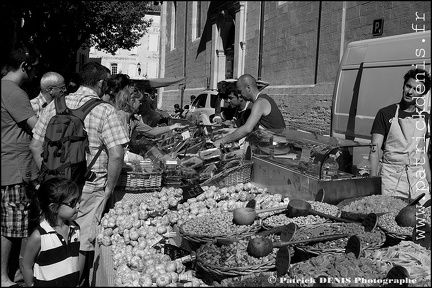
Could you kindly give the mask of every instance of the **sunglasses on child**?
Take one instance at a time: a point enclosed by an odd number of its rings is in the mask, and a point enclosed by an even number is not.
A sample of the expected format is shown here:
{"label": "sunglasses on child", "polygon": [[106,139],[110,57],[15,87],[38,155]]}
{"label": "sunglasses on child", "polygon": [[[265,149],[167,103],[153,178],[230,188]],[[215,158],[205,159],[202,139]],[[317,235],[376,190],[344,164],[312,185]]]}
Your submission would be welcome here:
{"label": "sunglasses on child", "polygon": [[78,203],[80,202],[80,198],[76,198],[72,200],[68,203],[64,202],[62,202],[62,204],[67,206],[71,208],[75,208]]}

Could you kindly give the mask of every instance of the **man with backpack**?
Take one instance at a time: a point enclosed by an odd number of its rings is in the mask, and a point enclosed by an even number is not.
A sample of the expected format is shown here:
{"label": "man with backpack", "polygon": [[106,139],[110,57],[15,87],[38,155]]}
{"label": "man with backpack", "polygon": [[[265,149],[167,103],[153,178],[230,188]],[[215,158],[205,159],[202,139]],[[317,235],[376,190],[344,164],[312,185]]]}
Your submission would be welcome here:
{"label": "man with backpack", "polygon": [[[84,120],[85,129],[88,136],[88,146],[90,151],[87,155],[85,169],[92,160],[97,157],[91,168],[92,177],[87,179],[83,188],[78,215],[76,221],[81,226],[80,245],[80,273],[82,281],[87,281],[89,272],[93,262],[96,235],[97,229],[108,199],[113,192],[123,165],[124,150],[123,146],[129,142],[129,137],[118,117],[115,108],[107,102],[103,102],[92,108]],[[33,130],[33,139],[30,146],[38,167],[42,169],[42,175],[47,176],[61,172],[59,168],[53,169],[49,167],[51,156],[45,152],[57,145],[58,149],[52,153],[56,155],[68,155],[62,150],[73,149],[73,144],[65,140],[52,141],[51,145],[44,145],[44,141],[48,141],[46,136],[49,125],[62,125],[51,122],[52,118],[62,120],[56,114],[56,104],[61,104],[61,101],[52,101],[46,108]],[[107,68],[95,62],[89,62],[83,66],[80,72],[81,85],[77,91],[63,97],[66,105],[69,110],[77,109],[93,99],[98,99],[106,92],[109,75]],[[75,175],[71,171],[69,175]]]}

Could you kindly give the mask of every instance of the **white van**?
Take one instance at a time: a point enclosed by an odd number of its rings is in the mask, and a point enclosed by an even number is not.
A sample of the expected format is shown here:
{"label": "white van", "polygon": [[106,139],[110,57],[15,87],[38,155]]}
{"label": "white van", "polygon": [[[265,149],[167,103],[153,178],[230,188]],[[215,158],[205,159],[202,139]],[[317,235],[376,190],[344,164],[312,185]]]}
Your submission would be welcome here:
{"label": "white van", "polygon": [[[370,133],[375,116],[379,109],[400,101],[402,96],[403,80],[404,74],[415,65],[430,72],[431,66],[431,31],[427,31],[352,42],[348,44],[341,61],[334,89],[331,116],[331,136],[341,139],[347,139],[369,144],[371,137]],[[363,154],[369,154],[369,147],[355,147],[353,151],[353,164],[356,165],[361,162]],[[431,106],[430,91],[425,98],[425,104],[422,109],[430,112]]]}

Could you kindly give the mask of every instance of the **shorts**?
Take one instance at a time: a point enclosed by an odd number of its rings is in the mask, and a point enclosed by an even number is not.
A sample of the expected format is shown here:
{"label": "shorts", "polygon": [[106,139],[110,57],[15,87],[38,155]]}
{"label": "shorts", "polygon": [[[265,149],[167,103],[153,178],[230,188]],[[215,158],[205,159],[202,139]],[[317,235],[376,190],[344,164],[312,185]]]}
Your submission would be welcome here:
{"label": "shorts", "polygon": [[83,190],[80,203],[80,207],[78,211],[78,215],[75,221],[77,222],[80,227],[80,251],[95,251],[95,240],[98,233],[98,228],[100,224],[106,204],[111,194],[105,194],[105,184],[104,180],[101,186],[100,183],[91,183],[87,182]]}
{"label": "shorts", "polygon": [[10,185],[1,187],[1,235],[5,237],[23,238],[28,237],[28,217],[30,205],[30,200],[27,195],[27,184],[21,183],[23,184]]}

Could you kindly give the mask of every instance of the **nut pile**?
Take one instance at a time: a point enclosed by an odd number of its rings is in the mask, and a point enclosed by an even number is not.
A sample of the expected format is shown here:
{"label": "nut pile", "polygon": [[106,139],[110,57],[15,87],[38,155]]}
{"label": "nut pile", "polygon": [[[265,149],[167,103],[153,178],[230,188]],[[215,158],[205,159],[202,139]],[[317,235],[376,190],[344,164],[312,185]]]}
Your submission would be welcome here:
{"label": "nut pile", "polygon": [[340,212],[339,208],[335,205],[332,205],[327,203],[315,201],[307,201],[311,206],[313,210],[323,213],[333,216],[338,217],[340,216]]}
{"label": "nut pile", "polygon": [[312,215],[303,216],[295,217],[291,218],[287,217],[285,213],[279,213],[281,214],[277,214],[270,216],[263,220],[263,225],[270,228],[273,227],[285,225],[292,222],[298,225],[298,226],[302,226],[315,224],[319,224],[328,222],[330,221],[320,216]]}
{"label": "nut pile", "polygon": [[379,213],[398,212],[408,204],[405,201],[391,196],[379,195],[370,195],[372,196],[367,196],[360,199],[354,201],[342,207],[341,210],[348,212],[355,213],[364,214],[375,213]]}
{"label": "nut pile", "polygon": [[[372,232],[365,232],[363,226],[355,223],[328,223],[315,226],[316,227],[304,227],[299,229],[295,234],[292,241],[319,237],[320,236],[326,236],[340,234],[357,235],[361,241],[364,249],[370,248],[374,248],[383,244],[385,240],[385,235],[380,229],[376,229]],[[306,246],[315,250],[330,249],[344,249],[349,237],[346,237],[335,240],[316,243]]]}
{"label": "nut pile", "polygon": [[257,226],[257,224],[247,225],[237,225],[233,223],[233,214],[231,213],[216,212],[212,214],[207,214],[202,216],[189,219],[180,226],[180,230],[187,234],[193,235],[197,235],[210,237],[230,235],[237,234],[242,232],[247,231],[253,227],[251,226]]}
{"label": "nut pile", "polygon": [[[378,218],[378,226],[387,231],[391,233],[399,234],[409,236],[411,236],[413,231],[413,227],[405,227],[399,226],[395,219],[398,214],[398,212],[390,212],[392,213],[387,213],[383,215]],[[424,213],[419,214],[418,218],[419,217],[424,218],[425,222],[426,222],[431,225],[431,207],[427,207],[429,208],[424,208]]]}
{"label": "nut pile", "polygon": [[[339,279],[347,280],[340,283],[333,281],[331,282],[333,287],[372,287],[377,286],[377,283],[362,283],[362,281],[355,281],[358,279],[374,279],[376,280],[385,278],[388,268],[388,267],[368,258],[364,258],[356,259],[353,253],[342,253],[338,254],[323,254],[305,261],[294,264],[291,268],[289,274],[293,277],[299,279],[314,279],[321,275],[330,277],[330,279]],[[304,287],[313,287],[313,283],[305,281],[300,283]]]}

